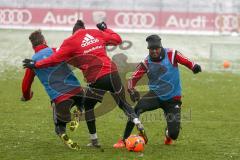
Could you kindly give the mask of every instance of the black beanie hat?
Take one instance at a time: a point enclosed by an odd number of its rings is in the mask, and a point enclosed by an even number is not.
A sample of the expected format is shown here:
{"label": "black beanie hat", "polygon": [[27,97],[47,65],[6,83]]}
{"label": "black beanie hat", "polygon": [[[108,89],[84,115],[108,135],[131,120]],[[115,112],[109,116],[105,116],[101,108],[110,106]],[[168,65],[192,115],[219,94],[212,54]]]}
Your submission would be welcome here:
{"label": "black beanie hat", "polygon": [[161,38],[157,35],[153,34],[155,35],[151,35],[146,38],[146,40],[148,43],[148,47],[146,48],[151,49],[161,48],[162,47]]}

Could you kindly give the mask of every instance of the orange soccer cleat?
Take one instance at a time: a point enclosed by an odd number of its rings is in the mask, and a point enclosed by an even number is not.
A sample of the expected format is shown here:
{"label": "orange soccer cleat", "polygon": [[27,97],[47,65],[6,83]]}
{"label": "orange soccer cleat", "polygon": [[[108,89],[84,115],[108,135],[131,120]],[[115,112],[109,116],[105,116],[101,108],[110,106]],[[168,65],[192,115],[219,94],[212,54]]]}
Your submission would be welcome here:
{"label": "orange soccer cleat", "polygon": [[125,144],[123,139],[119,139],[117,143],[112,146],[115,148],[125,148]]}
{"label": "orange soccer cleat", "polygon": [[167,145],[171,145],[173,143],[172,139],[166,136],[164,140],[164,144]]}

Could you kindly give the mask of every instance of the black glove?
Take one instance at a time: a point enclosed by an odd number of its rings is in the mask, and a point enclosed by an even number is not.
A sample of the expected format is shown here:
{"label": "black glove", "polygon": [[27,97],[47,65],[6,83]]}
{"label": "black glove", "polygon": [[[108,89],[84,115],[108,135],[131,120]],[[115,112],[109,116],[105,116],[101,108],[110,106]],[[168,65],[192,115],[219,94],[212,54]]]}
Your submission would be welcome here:
{"label": "black glove", "polygon": [[35,68],[35,61],[31,59],[24,59],[23,62],[23,68],[28,68],[32,69]]}
{"label": "black glove", "polygon": [[130,95],[131,100],[134,102],[139,101],[140,97],[140,95],[138,91],[134,89],[132,89],[128,90],[128,91]]}
{"label": "black glove", "polygon": [[98,29],[103,31],[108,28],[107,27],[107,26],[105,22],[100,22],[102,23],[99,23],[96,25]]}
{"label": "black glove", "polygon": [[201,68],[201,66],[197,64],[195,64],[192,70],[194,74],[196,74],[202,71]]}

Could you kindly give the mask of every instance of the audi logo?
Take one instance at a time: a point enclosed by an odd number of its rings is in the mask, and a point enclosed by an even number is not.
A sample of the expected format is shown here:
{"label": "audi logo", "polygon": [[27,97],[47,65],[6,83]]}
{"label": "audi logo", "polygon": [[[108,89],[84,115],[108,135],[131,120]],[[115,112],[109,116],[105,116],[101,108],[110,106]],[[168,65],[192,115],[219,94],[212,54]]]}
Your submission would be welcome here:
{"label": "audi logo", "polygon": [[0,24],[11,25],[21,24],[23,25],[28,24],[30,23],[32,19],[32,15],[30,11],[25,9],[0,9]]}
{"label": "audi logo", "polygon": [[155,23],[156,20],[154,15],[150,13],[130,13],[132,12],[127,13],[123,12],[118,12],[120,13],[117,13],[114,19],[115,22],[117,26],[121,27],[136,28],[148,28],[152,27]]}
{"label": "audi logo", "polygon": [[220,15],[216,17],[215,20],[215,25],[217,29],[221,29],[227,31],[231,31],[237,29],[239,26],[240,28],[239,23],[240,18],[239,16],[239,20],[237,16],[231,15]]}

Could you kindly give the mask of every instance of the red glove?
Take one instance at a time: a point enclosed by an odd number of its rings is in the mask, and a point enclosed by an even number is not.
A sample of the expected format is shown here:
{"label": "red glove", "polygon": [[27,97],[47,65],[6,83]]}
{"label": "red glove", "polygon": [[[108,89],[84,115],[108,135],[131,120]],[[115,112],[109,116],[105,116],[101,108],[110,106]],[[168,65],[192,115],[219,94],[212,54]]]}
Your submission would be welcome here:
{"label": "red glove", "polygon": [[33,96],[33,92],[31,90],[30,96],[27,98],[26,99],[23,95],[21,98],[21,101],[25,102],[26,101],[30,100]]}

